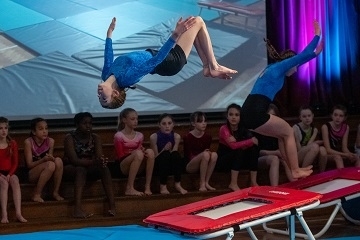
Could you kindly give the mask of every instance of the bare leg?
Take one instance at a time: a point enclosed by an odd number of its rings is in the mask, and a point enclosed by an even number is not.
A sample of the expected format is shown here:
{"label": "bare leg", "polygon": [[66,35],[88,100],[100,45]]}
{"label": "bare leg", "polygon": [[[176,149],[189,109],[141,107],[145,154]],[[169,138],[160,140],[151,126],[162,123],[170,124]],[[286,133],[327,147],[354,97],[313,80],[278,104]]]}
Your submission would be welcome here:
{"label": "bare leg", "polygon": [[317,156],[318,156],[319,152],[319,145],[316,143],[312,143],[304,147],[302,147],[298,153],[299,162],[302,167],[306,167],[313,164],[314,161]]}
{"label": "bare leg", "polygon": [[234,74],[238,71],[219,65],[215,58],[210,37],[207,30],[205,23],[201,17],[196,17],[196,21],[195,25],[181,35],[177,42],[177,43],[183,50],[187,58],[188,57],[194,44],[199,56],[203,63],[204,67],[204,75],[219,78],[226,79],[230,78],[229,74]]}
{"label": "bare leg", "polygon": [[49,180],[52,176],[55,170],[55,163],[50,161],[47,161],[33,168],[29,171],[29,181],[32,182],[36,182],[37,180],[37,184],[35,188],[34,193],[32,200],[36,202],[44,202],[44,201],[41,197],[42,191],[44,187]]}
{"label": "bare leg", "polygon": [[199,191],[207,191],[207,189],[205,185],[206,181],[205,179],[209,161],[210,156],[207,151],[205,151],[192,158],[191,160],[187,165],[186,167],[186,171],[190,173],[195,173],[199,171],[200,182],[199,185]]}
{"label": "bare leg", "polygon": [[146,161],[146,165],[145,187],[145,192],[144,190],[145,195],[152,195],[151,188],[151,183],[153,171],[155,159],[154,153],[152,149],[146,149],[145,152]]}
{"label": "bare leg", "polygon": [[253,186],[258,186],[257,179],[257,171],[250,171],[250,185]]}
{"label": "bare leg", "polygon": [[63,163],[61,159],[59,158],[55,158],[55,171],[53,175],[54,183],[53,198],[58,201],[60,201],[64,200],[64,198],[60,196],[59,191],[63,174]]}
{"label": "bare leg", "polygon": [[131,155],[121,161],[120,166],[121,171],[128,176],[127,187],[126,185],[125,195],[135,195],[139,196],[143,195],[143,193],[138,191],[134,188],[134,184],[136,176],[138,173],[141,164],[143,160],[144,156],[143,152],[140,150],[136,150],[131,153]]}
{"label": "bare leg", "polygon": [[258,158],[259,167],[264,168],[270,167],[269,168],[269,175],[270,185],[273,186],[277,186],[279,181],[279,165],[280,161],[278,157],[275,155],[265,155]]}
{"label": "bare leg", "polygon": [[10,178],[10,185],[12,189],[13,195],[13,200],[15,208],[16,216],[16,217],[18,221],[24,223],[28,221],[22,216],[21,209],[21,193],[19,181],[18,177],[16,175],[12,175]]}
{"label": "bare leg", "polygon": [[82,199],[83,190],[86,183],[87,174],[87,170],[83,167],[76,167],[74,168],[75,172],[74,195],[74,210],[73,217],[78,218],[87,218],[92,216],[94,214],[90,213],[87,213],[83,210],[81,205]]}
{"label": "bare leg", "polygon": [[238,185],[238,179],[239,171],[231,170],[231,179],[230,183],[228,187],[233,191],[236,191],[240,189]]}
{"label": "bare leg", "polygon": [[[263,125],[255,129],[254,131],[261,134],[268,136],[272,136],[280,139],[279,144],[283,143],[285,151],[286,157],[284,160],[286,161],[291,171],[293,178],[297,179],[305,177],[310,175],[313,171],[311,166],[304,168],[299,168],[298,160],[296,144],[294,135],[293,130],[288,123],[284,120],[274,115],[270,115],[270,119]],[[279,146],[280,150],[282,148]]]}
{"label": "bare leg", "polygon": [[210,152],[210,159],[207,168],[205,179],[205,186],[207,189],[208,190],[217,190],[209,184],[210,179],[214,170],[217,160],[218,156],[216,152]]}
{"label": "bare leg", "polygon": [[1,212],[2,216],[1,219],[1,223],[9,223],[8,218],[7,208],[8,198],[8,190],[9,184],[7,181],[6,176],[2,175],[0,175],[0,198]]}
{"label": "bare leg", "polygon": [[116,215],[115,202],[113,190],[112,180],[110,171],[108,167],[101,167],[101,181],[108,201],[109,207],[108,213],[110,216],[114,216]]}

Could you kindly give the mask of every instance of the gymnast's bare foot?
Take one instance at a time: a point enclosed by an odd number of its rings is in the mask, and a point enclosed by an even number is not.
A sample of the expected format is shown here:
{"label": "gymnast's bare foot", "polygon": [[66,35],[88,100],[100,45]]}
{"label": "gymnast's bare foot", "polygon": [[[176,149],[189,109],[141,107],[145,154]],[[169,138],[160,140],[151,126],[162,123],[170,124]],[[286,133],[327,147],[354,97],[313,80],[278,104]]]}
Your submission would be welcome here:
{"label": "gymnast's bare foot", "polygon": [[125,194],[125,195],[132,196],[142,196],[145,194],[143,193],[138,191],[133,188],[128,188],[130,189],[126,189]]}
{"label": "gymnast's bare foot", "polygon": [[107,38],[111,38],[112,36],[112,32],[114,31],[116,24],[116,20],[115,16],[112,20],[112,22],[111,22],[107,31]]}
{"label": "gymnast's bare foot", "polygon": [[1,223],[9,223],[8,217],[7,216],[3,216],[1,219]]}
{"label": "gymnast's bare foot", "polygon": [[27,221],[21,214],[17,214],[16,217],[18,221],[22,223],[26,223]]}
{"label": "gymnast's bare foot", "polygon": [[216,189],[207,183],[205,185],[206,189],[212,191],[216,190]]}
{"label": "gymnast's bare foot", "polygon": [[62,197],[57,193],[53,193],[53,198],[57,201],[61,201],[65,199]]}
{"label": "gymnast's bare foot", "polygon": [[298,179],[303,178],[308,176],[313,172],[312,168],[313,166],[311,165],[309,166],[308,166],[304,168],[292,169],[291,172],[294,179]]}
{"label": "gymnast's bare foot", "polygon": [[43,203],[44,201],[41,197],[40,195],[36,194],[35,194],[32,199],[35,203],[36,202]]}
{"label": "gymnast's bare foot", "polygon": [[240,190],[239,186],[237,185],[232,185],[231,183],[228,187],[233,191],[237,191]]}
{"label": "gymnast's bare foot", "polygon": [[205,65],[203,67],[203,75],[206,77],[218,78],[223,79],[229,79],[233,78],[229,75],[237,73],[237,71],[223,66],[218,64],[216,68],[210,68],[209,66]]}
{"label": "gymnast's bare foot", "polygon": [[162,185],[161,183],[160,188],[160,194],[170,194],[170,192],[168,190],[166,185]]}
{"label": "gymnast's bare foot", "polygon": [[145,189],[144,194],[150,196],[148,195],[152,195],[152,193],[149,187],[145,187]]}
{"label": "gymnast's bare foot", "polygon": [[175,189],[182,194],[186,194],[188,191],[182,187],[180,183],[175,183]]}

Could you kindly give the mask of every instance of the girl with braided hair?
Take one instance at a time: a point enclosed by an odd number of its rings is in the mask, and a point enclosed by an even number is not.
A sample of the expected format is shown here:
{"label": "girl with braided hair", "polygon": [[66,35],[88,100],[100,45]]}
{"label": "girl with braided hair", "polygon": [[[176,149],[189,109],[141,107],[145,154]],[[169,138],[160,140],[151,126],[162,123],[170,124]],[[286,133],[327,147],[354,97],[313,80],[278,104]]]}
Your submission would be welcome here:
{"label": "girl with braided hair", "polygon": [[238,72],[218,64],[215,58],[210,38],[205,24],[202,18],[198,17],[190,17],[184,20],[180,18],[177,23],[175,29],[170,37],[166,42],[159,50],[147,49],[144,51],[137,51],[124,54],[118,57],[114,61],[111,36],[116,24],[116,18],[113,18],[107,32],[107,36],[105,46],[105,51],[104,66],[102,72],[102,78],[103,82],[98,85],[98,95],[100,104],[105,108],[109,108],[114,109],[122,106],[125,100],[126,94],[126,90],[138,82],[147,74],[157,74],[163,76],[172,76],[178,73],[183,67],[187,63],[187,59],[190,54],[193,44],[203,64],[203,76],[224,79],[231,79],[230,74],[234,74]]}
{"label": "girl with braided hair", "polygon": [[316,57],[323,50],[323,43],[318,44],[320,38],[321,30],[318,22],[314,21],[315,36],[305,49],[298,55],[292,50],[287,50],[279,54],[267,40],[268,49],[270,57],[273,57],[277,62],[266,67],[256,81],[250,93],[243,104],[241,120],[245,127],[265,136],[275,137],[278,139],[279,147],[282,157],[286,162],[290,169],[294,179],[306,177],[312,173],[312,165],[301,169],[298,162],[296,143],[292,127],[284,120],[276,116],[267,113],[268,108],[278,91],[280,91],[283,85],[285,76],[290,76],[297,71],[298,66],[307,62]]}

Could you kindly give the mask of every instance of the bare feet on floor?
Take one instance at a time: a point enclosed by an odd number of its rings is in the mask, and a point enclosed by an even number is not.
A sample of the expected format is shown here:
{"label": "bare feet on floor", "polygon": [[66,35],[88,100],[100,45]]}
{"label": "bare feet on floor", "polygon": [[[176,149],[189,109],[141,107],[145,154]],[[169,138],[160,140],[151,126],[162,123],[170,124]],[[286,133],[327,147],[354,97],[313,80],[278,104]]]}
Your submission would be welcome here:
{"label": "bare feet on floor", "polygon": [[207,183],[208,184],[205,184],[206,189],[212,191],[216,190],[216,189]]}
{"label": "bare feet on floor", "polygon": [[40,195],[35,194],[32,199],[35,203],[36,202],[43,203],[44,201],[41,197]]}
{"label": "bare feet on floor", "polygon": [[188,191],[182,187],[180,183],[175,183],[175,189],[182,194],[186,194]]}
{"label": "bare feet on floor", "polygon": [[53,198],[57,201],[61,201],[65,199],[62,197],[57,193],[53,193]]}
{"label": "bare feet on floor", "polygon": [[125,195],[132,196],[142,196],[145,194],[142,192],[138,191],[133,188],[130,188],[125,191]]}
{"label": "bare feet on floor", "polygon": [[3,216],[1,219],[1,223],[9,223],[8,217],[7,216]]}
{"label": "bare feet on floor", "polygon": [[208,190],[205,185],[205,183],[200,183],[199,191],[202,192],[204,192]]}
{"label": "bare feet on floor", "polygon": [[228,187],[233,191],[236,191],[240,190],[239,186],[237,185],[231,185],[231,183]]}
{"label": "bare feet on floor", "polygon": [[166,185],[160,185],[160,194],[170,194],[170,192],[168,190]]}
{"label": "bare feet on floor", "polygon": [[26,223],[27,221],[28,220],[24,218],[21,214],[17,214],[16,217],[18,221],[22,223]]}
{"label": "bare feet on floor", "polygon": [[152,195],[152,190],[151,192],[150,187],[145,187],[145,189],[144,194],[150,196],[148,195]]}

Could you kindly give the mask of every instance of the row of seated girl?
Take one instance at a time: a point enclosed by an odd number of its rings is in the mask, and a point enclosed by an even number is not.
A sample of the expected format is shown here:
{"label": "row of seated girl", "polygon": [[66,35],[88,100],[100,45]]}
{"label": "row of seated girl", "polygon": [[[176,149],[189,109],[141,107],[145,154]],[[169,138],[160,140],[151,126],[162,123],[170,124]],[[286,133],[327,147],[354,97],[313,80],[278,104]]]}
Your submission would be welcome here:
{"label": "row of seated girl", "polygon": [[[300,122],[293,125],[294,132],[297,149],[298,159],[300,167],[306,167],[318,163],[318,172],[323,172],[332,167],[326,163],[330,162],[334,163],[337,169],[344,168],[345,164],[349,166],[353,165],[360,168],[360,123],[358,128],[356,140],[354,146],[355,152],[349,151],[349,125],[346,123],[347,111],[346,107],[340,104],[336,104],[332,109],[330,113],[331,120],[321,125],[321,130],[317,129],[313,122],[314,118],[314,114],[310,106],[300,107],[299,112],[299,116]],[[279,163],[283,165],[289,181],[294,181],[286,164],[282,159],[281,153],[278,148],[277,139],[261,136],[259,136],[260,143],[260,154],[259,163],[266,164],[271,167],[269,170],[270,184],[276,186],[279,180],[278,175]],[[270,104],[268,111],[269,114],[274,114],[279,116],[279,110],[274,104]]]}
{"label": "row of seated girl", "polygon": [[[219,145],[216,152],[210,150],[212,136],[205,132],[207,124],[205,113],[201,112],[194,112],[190,117],[192,130],[182,137],[174,130],[174,120],[171,115],[165,113],[159,116],[159,131],[150,135],[150,148],[146,149],[142,146],[144,139],[143,134],[135,130],[138,123],[138,115],[134,109],[127,108],[120,112],[118,123],[118,131],[114,137],[114,145],[117,155],[116,161],[110,161],[103,156],[101,139],[98,135],[92,132],[92,114],[85,112],[76,114],[74,118],[76,129],[65,136],[64,145],[64,159],[53,156],[54,140],[48,136],[48,130],[46,120],[41,118],[36,118],[31,121],[31,136],[24,141],[24,152],[26,164],[28,171],[28,180],[36,184],[32,199],[37,202],[44,202],[41,193],[51,178],[53,182],[52,198],[59,201],[64,200],[59,193],[61,180],[74,181],[74,217],[85,218],[90,217],[92,213],[86,213],[81,206],[82,195],[86,181],[101,179],[103,183],[109,206],[108,214],[113,217],[116,212],[112,182],[112,178],[127,176],[126,195],[151,195],[151,180],[154,173],[160,177],[160,194],[169,194],[167,187],[167,180],[169,175],[174,175],[175,189],[184,195],[188,191],[181,186],[181,174],[185,171],[189,173],[199,173],[200,177],[199,191],[216,190],[210,184],[210,179],[214,169],[221,171],[230,171],[231,179],[228,187],[234,191],[238,190],[238,176],[241,169],[250,169],[250,185],[257,186],[257,166],[269,166],[270,185],[277,185],[279,181],[279,165],[282,163],[289,180],[293,180],[286,164],[282,159],[276,139],[254,134],[250,131],[241,127],[240,120],[241,107],[236,104],[231,104],[227,107],[226,116],[226,122],[219,130]],[[317,139],[318,131],[312,124],[313,114],[310,108],[300,108],[300,122],[293,126],[298,148],[299,164],[304,167],[313,164],[317,158],[320,171],[325,171],[327,161],[335,161],[337,169],[344,167],[343,159],[348,159],[356,165],[360,167],[359,155],[349,152],[348,143],[349,126],[345,123],[346,117],[346,108],[340,105],[336,105],[331,114],[332,121],[323,125],[321,129],[322,141]],[[2,223],[8,222],[7,211],[7,192],[10,185],[13,189],[13,197],[17,219],[21,222],[26,222],[21,213],[21,194],[19,181],[16,175],[16,170],[18,163],[17,143],[8,136],[8,119],[1,117],[0,122],[0,170]],[[145,172],[145,187],[144,193],[133,188],[136,177],[140,172]],[[269,108],[269,114],[279,115],[278,110],[272,103]],[[184,160],[178,150],[182,138],[184,146]],[[360,136],[357,141],[356,146],[360,146]]]}

